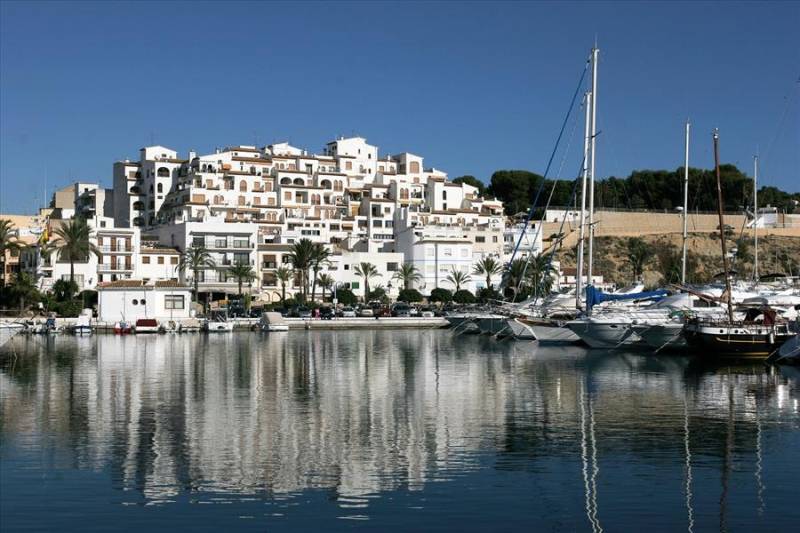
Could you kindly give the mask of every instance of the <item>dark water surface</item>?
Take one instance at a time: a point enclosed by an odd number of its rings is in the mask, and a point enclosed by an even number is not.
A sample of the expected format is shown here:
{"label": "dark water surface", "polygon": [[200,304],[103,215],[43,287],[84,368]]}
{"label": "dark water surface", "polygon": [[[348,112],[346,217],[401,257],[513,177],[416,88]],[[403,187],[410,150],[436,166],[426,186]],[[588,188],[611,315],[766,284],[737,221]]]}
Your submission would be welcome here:
{"label": "dark water surface", "polygon": [[0,355],[0,524],[3,531],[217,530],[501,531],[506,530],[589,531],[789,531],[800,525],[798,494],[800,438],[800,377],[789,370],[769,370],[758,364],[705,366],[686,358],[505,342],[442,331],[360,331],[356,332],[296,332],[267,335],[252,333],[180,336],[17,338]]}

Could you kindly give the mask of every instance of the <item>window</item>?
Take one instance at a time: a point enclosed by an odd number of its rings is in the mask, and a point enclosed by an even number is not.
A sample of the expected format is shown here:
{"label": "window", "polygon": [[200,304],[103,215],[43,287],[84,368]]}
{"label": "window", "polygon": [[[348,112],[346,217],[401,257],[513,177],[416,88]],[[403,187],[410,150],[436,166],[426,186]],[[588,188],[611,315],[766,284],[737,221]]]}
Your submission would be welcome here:
{"label": "window", "polygon": [[359,289],[360,285],[359,286],[359,282],[355,281],[350,283],[352,289]]}
{"label": "window", "polygon": [[143,256],[142,259],[142,263],[145,264],[150,264],[150,256]]}
{"label": "window", "polygon": [[218,248],[226,248],[227,246],[227,239],[223,238],[219,238],[215,239],[215,247]]}
{"label": "window", "polygon": [[485,236],[476,236],[475,238],[475,242],[478,243],[485,243]]}
{"label": "window", "polygon": [[192,246],[197,247],[203,246],[205,245],[205,241],[203,236],[194,236],[192,242]]}
{"label": "window", "polygon": [[387,271],[392,272],[394,272],[398,270],[398,263],[394,262],[388,262],[386,267]]}
{"label": "window", "polygon": [[497,243],[498,241],[498,235],[497,237],[496,235],[492,237],[493,243]]}
{"label": "window", "polygon": [[165,295],[164,305],[166,309],[184,309],[184,295]]}
{"label": "window", "polygon": [[176,257],[171,257],[170,260],[170,264],[173,265],[177,265],[178,263],[178,258]]}
{"label": "window", "polygon": [[292,195],[291,191],[285,191],[284,194],[284,200],[290,200],[292,199]]}
{"label": "window", "polygon": [[133,299],[132,301],[132,305],[134,305],[134,306],[138,305],[139,301],[137,299]]}
{"label": "window", "polygon": [[158,183],[157,186],[157,192],[159,193],[163,193],[163,185],[162,183]]}
{"label": "window", "polygon": [[159,256],[157,259],[158,264],[160,265],[164,264],[164,258],[163,256]]}
{"label": "window", "polygon": [[344,270],[350,270],[350,265],[346,264],[344,266]]}
{"label": "window", "polygon": [[233,241],[233,246],[236,248],[248,248],[249,246],[249,240],[247,239],[235,238]]}

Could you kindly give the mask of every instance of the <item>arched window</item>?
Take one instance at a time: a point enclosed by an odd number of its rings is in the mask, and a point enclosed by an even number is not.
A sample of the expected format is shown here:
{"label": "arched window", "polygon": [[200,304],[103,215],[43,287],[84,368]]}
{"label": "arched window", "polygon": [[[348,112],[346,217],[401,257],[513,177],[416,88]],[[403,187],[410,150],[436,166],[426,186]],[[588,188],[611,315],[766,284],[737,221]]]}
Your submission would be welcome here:
{"label": "arched window", "polygon": [[170,170],[166,167],[159,167],[157,171],[157,176],[160,177],[169,177],[170,175]]}
{"label": "arched window", "polygon": [[324,179],[326,180],[322,180],[320,184],[323,189],[332,189],[332,184],[330,180]]}
{"label": "arched window", "polygon": [[290,178],[286,177],[285,177],[280,180],[281,185],[291,185],[292,182]]}
{"label": "arched window", "polygon": [[243,206],[246,204],[246,200],[245,196],[239,196],[238,199],[238,204],[239,206]]}
{"label": "arched window", "polygon": [[296,185],[303,186],[305,183],[303,179],[301,178],[295,178],[294,180],[294,184]]}
{"label": "arched window", "polygon": [[247,184],[246,180],[241,180],[239,184],[239,188],[240,192],[246,192],[247,190]]}
{"label": "arched window", "polygon": [[163,193],[163,185],[162,183],[158,183],[157,186],[157,192],[159,193]]}

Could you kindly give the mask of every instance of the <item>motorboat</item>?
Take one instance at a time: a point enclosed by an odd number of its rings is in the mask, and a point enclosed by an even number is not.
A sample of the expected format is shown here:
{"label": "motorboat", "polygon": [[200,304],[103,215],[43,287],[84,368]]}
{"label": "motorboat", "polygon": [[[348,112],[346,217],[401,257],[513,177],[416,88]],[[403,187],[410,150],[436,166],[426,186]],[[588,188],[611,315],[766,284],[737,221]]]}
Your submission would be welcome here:
{"label": "motorboat", "polygon": [[524,317],[508,318],[508,326],[513,331],[515,338],[523,340],[530,340],[535,339],[541,342],[554,343],[572,343],[581,341],[579,336],[566,327],[566,322],[562,320],[548,318]]}
{"label": "motorboat", "polygon": [[198,332],[202,329],[203,325],[199,319],[195,318],[189,318],[181,321],[178,326],[178,333],[194,333]]}
{"label": "motorboat", "polygon": [[123,321],[119,321],[114,324],[114,333],[120,335],[128,334],[132,332],[132,328],[129,322]]}
{"label": "motorboat", "polygon": [[92,335],[92,327],[91,323],[93,314],[91,309],[86,308],[81,311],[79,315],[75,324],[72,328],[72,333],[76,335]]}
{"label": "motorboat", "polygon": [[796,365],[800,364],[800,333],[799,333],[784,343],[779,349],[776,355],[774,362],[778,364],[789,364]]}
{"label": "motorboat", "polygon": [[212,312],[211,317],[205,321],[203,328],[207,333],[218,332],[232,332],[234,328],[234,323],[228,320],[227,314],[221,311]]}
{"label": "motorboat", "polygon": [[138,319],[135,324],[134,330],[136,334],[157,333],[159,332],[160,328],[158,321],[154,319],[142,318],[144,319]]}
{"label": "motorboat", "polygon": [[280,313],[274,312],[263,312],[259,324],[261,331],[270,332],[282,332],[289,331],[289,327],[288,323]]}
{"label": "motorboat", "polygon": [[17,334],[24,330],[24,326],[22,323],[12,322],[0,322],[0,348],[4,346],[8,342]]}

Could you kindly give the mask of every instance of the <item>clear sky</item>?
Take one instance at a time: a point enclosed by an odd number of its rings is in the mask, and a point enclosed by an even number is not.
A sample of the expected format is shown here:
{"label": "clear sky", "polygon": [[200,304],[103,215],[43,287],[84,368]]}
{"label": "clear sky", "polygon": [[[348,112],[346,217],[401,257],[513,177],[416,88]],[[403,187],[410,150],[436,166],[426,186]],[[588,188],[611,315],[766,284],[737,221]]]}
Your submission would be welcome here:
{"label": "clear sky", "polygon": [[[425,164],[447,171],[453,177],[469,173],[486,180],[496,168],[523,168],[542,173],[586,56],[596,37],[600,50],[597,176],[623,175],[640,168],[677,168],[683,161],[683,122],[688,115],[693,123],[692,166],[713,166],[710,131],[720,127],[722,159],[750,170],[756,149],[762,156],[761,182],[800,192],[800,3],[647,2],[593,3],[432,3],[340,2],[293,4],[219,2],[57,3],[2,1],[0,9],[0,212],[31,212],[47,189],[78,179],[109,184],[114,160],[137,157],[139,148],[154,141],[185,153],[191,148],[203,153],[217,146],[286,140],[315,152],[336,135],[359,134],[380,147],[381,153],[414,152],[426,157]],[[565,165],[564,176],[573,175],[579,163],[579,132]]]}

